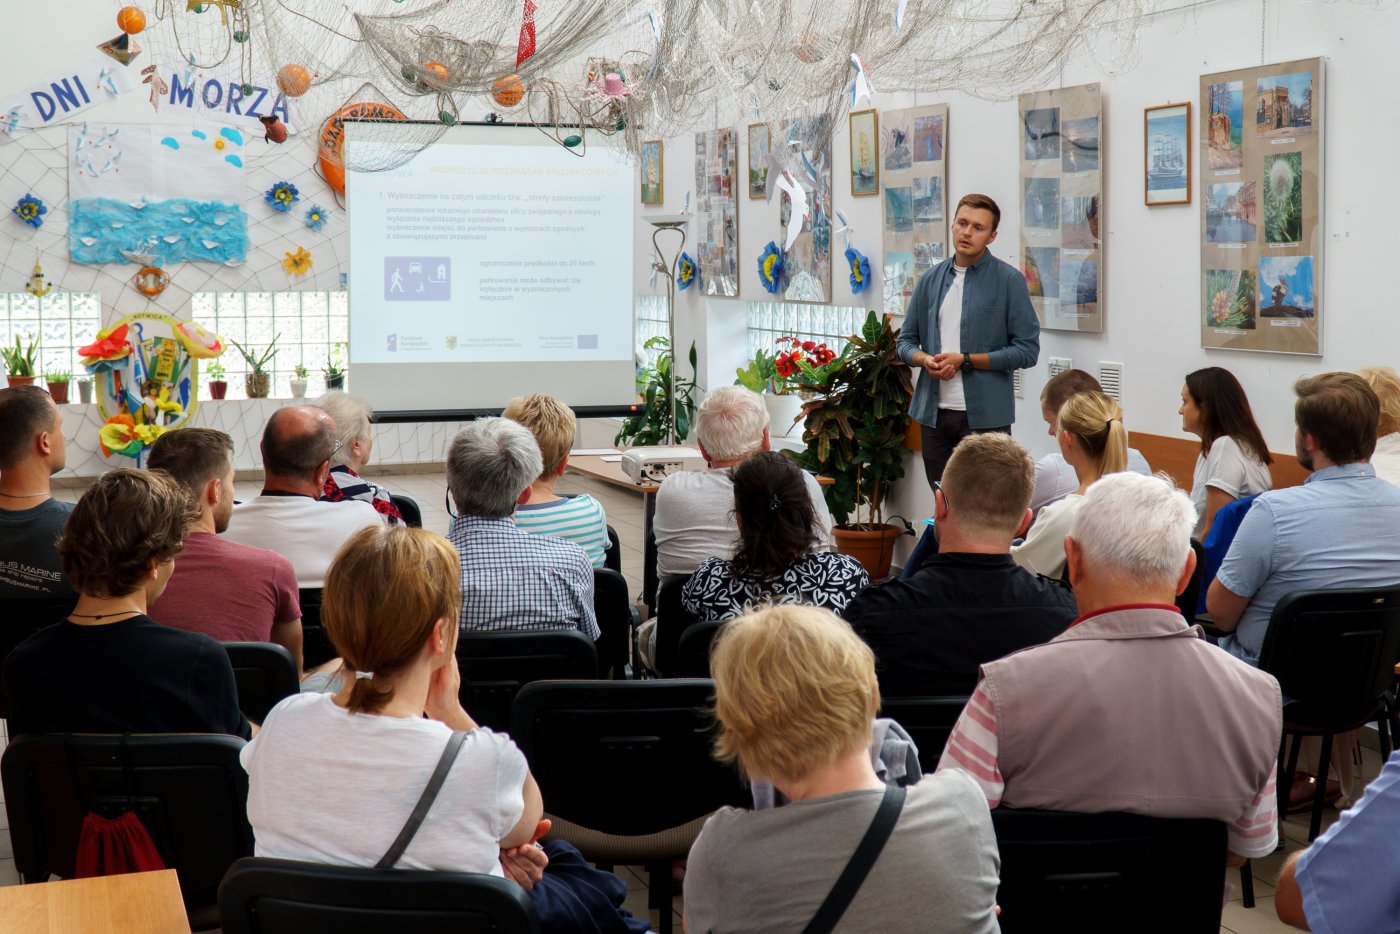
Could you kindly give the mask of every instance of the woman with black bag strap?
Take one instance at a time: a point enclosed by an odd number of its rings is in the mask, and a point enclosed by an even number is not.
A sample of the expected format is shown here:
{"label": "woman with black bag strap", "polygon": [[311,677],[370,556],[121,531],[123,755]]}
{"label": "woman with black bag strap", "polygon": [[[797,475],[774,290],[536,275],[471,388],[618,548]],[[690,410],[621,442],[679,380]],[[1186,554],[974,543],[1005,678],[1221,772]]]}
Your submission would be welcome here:
{"label": "woman with black bag strap", "polygon": [[880,702],[872,652],[843,621],[824,609],[780,605],[753,611],[727,623],[719,634],[710,661],[716,685],[717,758],[737,764],[749,778],[771,781],[789,804],[755,812],[725,807],[711,817],[691,850],[685,881],[684,908],[690,934],[873,932],[995,934],[999,859],[985,798],[969,775],[954,770],[928,776],[909,788],[885,786],[873,770],[869,749],[872,723]]}

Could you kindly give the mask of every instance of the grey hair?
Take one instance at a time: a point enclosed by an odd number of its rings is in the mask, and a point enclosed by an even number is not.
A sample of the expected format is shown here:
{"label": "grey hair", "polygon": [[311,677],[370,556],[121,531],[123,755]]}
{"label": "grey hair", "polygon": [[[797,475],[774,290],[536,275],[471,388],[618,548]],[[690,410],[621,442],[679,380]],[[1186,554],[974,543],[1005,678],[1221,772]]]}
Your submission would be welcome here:
{"label": "grey hair", "polygon": [[310,403],[330,415],[336,426],[336,436],[342,445],[332,459],[332,466],[347,465],[351,446],[356,439],[369,438],[372,432],[373,408],[361,397],[338,390],[330,390]]}
{"label": "grey hair", "polygon": [[697,436],[711,460],[722,461],[742,459],[760,449],[764,430],[769,426],[769,413],[760,395],[742,386],[724,386],[710,391],[699,407],[696,419]]}
{"label": "grey hair", "polygon": [[483,418],[470,423],[455,436],[449,448],[446,465],[448,487],[460,514],[488,518],[501,518],[511,515],[521,495],[543,472],[542,456],[533,434],[520,424],[505,418]]}
{"label": "grey hair", "polygon": [[1140,581],[1146,586],[1176,585],[1192,550],[1190,540],[1197,514],[1187,494],[1177,488],[1166,474],[1148,477],[1131,471],[1109,474],[1090,486],[1075,516],[1070,536],[1082,551],[1085,564],[1101,574]]}

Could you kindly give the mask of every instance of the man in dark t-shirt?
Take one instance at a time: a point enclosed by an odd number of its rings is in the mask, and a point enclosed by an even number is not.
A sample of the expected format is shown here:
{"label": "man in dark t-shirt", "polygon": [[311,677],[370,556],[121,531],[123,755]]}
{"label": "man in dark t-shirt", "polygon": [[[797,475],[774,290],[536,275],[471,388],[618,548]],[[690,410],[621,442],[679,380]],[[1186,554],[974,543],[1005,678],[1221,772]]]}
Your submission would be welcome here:
{"label": "man in dark t-shirt", "polygon": [[65,467],[66,449],[62,429],[62,413],[45,391],[33,386],[0,389],[0,600],[37,600],[70,603],[77,598],[71,586],[64,580],[58,557],[57,542],[72,506],[50,498],[50,476]]}

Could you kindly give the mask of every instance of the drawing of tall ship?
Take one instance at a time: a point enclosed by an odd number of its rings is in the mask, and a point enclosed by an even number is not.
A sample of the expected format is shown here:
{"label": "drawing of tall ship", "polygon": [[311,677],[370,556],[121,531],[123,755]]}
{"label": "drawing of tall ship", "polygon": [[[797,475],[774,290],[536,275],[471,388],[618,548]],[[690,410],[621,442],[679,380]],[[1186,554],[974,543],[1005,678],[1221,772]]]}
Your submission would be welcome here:
{"label": "drawing of tall ship", "polygon": [[1172,136],[1158,135],[1152,138],[1151,158],[1148,172],[1149,178],[1167,178],[1181,176],[1185,171],[1184,155],[1178,139]]}

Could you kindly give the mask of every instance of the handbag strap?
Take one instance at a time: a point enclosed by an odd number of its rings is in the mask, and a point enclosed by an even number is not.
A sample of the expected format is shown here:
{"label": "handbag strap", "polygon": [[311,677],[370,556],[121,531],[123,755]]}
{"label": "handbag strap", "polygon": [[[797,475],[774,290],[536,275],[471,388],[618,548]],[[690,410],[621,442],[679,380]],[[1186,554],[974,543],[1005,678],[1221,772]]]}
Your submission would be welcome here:
{"label": "handbag strap", "polygon": [[883,797],[865,834],[828,895],[802,934],[826,934],[833,931],[859,890],[893,832],[906,797],[906,788],[887,784]]}
{"label": "handbag strap", "polygon": [[411,814],[395,840],[374,868],[389,869],[395,866],[418,831],[440,790],[467,735],[467,731],[454,731],[448,741],[429,780]]}

